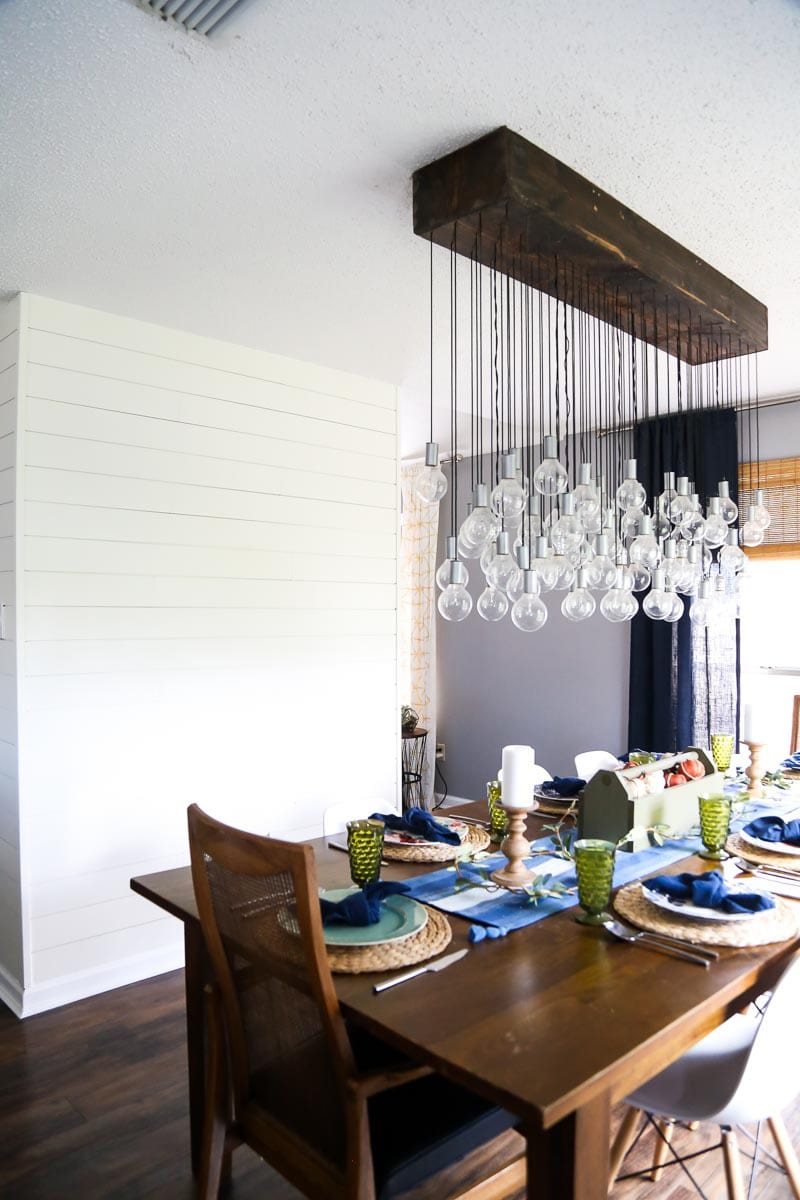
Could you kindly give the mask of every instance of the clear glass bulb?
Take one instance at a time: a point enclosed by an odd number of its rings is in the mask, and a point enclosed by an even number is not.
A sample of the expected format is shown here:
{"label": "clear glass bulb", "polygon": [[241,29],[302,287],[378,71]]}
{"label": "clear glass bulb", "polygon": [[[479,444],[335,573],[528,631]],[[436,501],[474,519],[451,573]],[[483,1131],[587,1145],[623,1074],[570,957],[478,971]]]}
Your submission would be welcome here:
{"label": "clear glass bulb", "polygon": [[657,539],[663,539],[669,537],[672,532],[672,525],[666,513],[666,509],[659,502],[656,512],[653,517],[653,533]]}
{"label": "clear glass bulb", "polygon": [[533,473],[533,484],[536,491],[543,495],[550,496],[556,496],[566,491],[568,486],[568,479],[567,472],[556,457],[557,449],[557,443],[555,438],[549,435],[544,438],[543,445],[543,460]]}
{"label": "clear glass bulb", "polygon": [[580,542],[577,546],[568,548],[564,551],[564,555],[573,567],[577,568],[591,562],[595,556],[591,546],[585,537]]}
{"label": "clear glass bulb", "polygon": [[754,523],[759,526],[762,530],[766,530],[769,526],[771,522],[771,515],[766,507],[762,504],[757,504],[754,506],[753,519]]}
{"label": "clear glass bulb", "polygon": [[691,543],[698,543],[702,541],[705,533],[706,523],[702,513],[697,507],[693,507],[687,514],[682,521],[680,525],[680,530],[681,536]]}
{"label": "clear glass bulb", "polygon": [[557,580],[554,586],[556,590],[563,590],[570,587],[574,578],[575,570],[571,562],[564,555],[554,554],[551,561],[557,566],[558,571]]}
{"label": "clear glass bulb", "polygon": [[684,602],[676,591],[668,591],[667,594],[671,602],[671,607],[669,612],[663,619],[669,623],[676,623],[683,616],[684,610]]}
{"label": "clear glass bulb", "polygon": [[440,466],[424,466],[419,474],[415,483],[415,492],[417,496],[423,503],[431,505],[439,502],[447,490],[447,480]]}
{"label": "clear glass bulb", "polygon": [[559,562],[554,556],[550,555],[546,557],[534,558],[531,562],[531,569],[535,570],[539,579],[540,588],[541,592],[548,592],[557,587],[560,569]]}
{"label": "clear glass bulb", "polygon": [[748,520],[744,525],[741,532],[741,539],[744,546],[753,547],[760,545],[764,539],[764,529],[757,525],[756,520]]}
{"label": "clear glass bulb", "polygon": [[665,513],[669,511],[670,506],[677,497],[677,493],[674,487],[671,486],[665,487],[658,497],[659,504]]}
{"label": "clear glass bulb", "polygon": [[632,619],[638,610],[639,604],[632,592],[628,589],[622,588],[611,588],[603,597],[600,603],[600,610],[603,617],[613,623],[621,623]]}
{"label": "clear glass bulb", "polygon": [[460,531],[474,545],[481,549],[490,541],[496,538],[500,530],[500,523],[495,515],[486,506],[479,506],[474,508],[462,523]]}
{"label": "clear glass bulb", "polygon": [[473,542],[471,538],[465,536],[463,528],[459,531],[457,541],[457,547],[459,559],[475,559],[480,557],[482,553],[482,546]]}
{"label": "clear glass bulb", "polygon": [[746,556],[739,545],[731,544],[726,544],[720,551],[719,559],[720,569],[726,572],[733,574],[740,572],[745,567],[746,561]]}
{"label": "clear glass bulb", "polygon": [[642,510],[646,501],[646,489],[634,478],[627,478],[618,486],[616,493],[616,503],[621,512],[632,509]]}
{"label": "clear glass bulb", "polygon": [[597,534],[601,531],[603,522],[603,516],[601,508],[598,506],[597,512],[589,515],[584,514],[580,516],[585,532],[589,535]]}
{"label": "clear glass bulb", "polygon": [[660,588],[653,587],[644,599],[642,607],[645,613],[653,620],[665,620],[672,609],[672,594]]}
{"label": "clear glass bulb", "polygon": [[573,514],[562,514],[553,525],[551,532],[551,540],[554,551],[558,554],[565,554],[570,550],[577,550],[584,536],[583,527],[578,517]]}
{"label": "clear glass bulb", "polygon": [[481,594],[477,602],[477,611],[480,617],[489,622],[495,622],[503,619],[508,611],[509,607],[509,600],[503,592],[495,588],[487,587]]}
{"label": "clear glass bulb", "polygon": [[509,578],[506,585],[505,592],[512,604],[521,596],[524,590],[524,578],[523,571],[518,568],[516,572]]}
{"label": "clear glass bulb", "polygon": [[643,509],[636,507],[629,507],[624,511],[620,520],[620,528],[621,536],[625,539],[635,536],[641,519],[644,515]]}
{"label": "clear glass bulb", "polygon": [[606,590],[612,588],[616,579],[616,564],[608,555],[598,554],[586,565],[587,584],[595,590]]}
{"label": "clear glass bulb", "polygon": [[641,565],[651,570],[658,566],[660,559],[660,550],[655,536],[648,534],[636,536],[630,547],[629,554],[631,565]]}
{"label": "clear glass bulb", "polygon": [[700,628],[704,628],[709,625],[712,614],[711,602],[708,598],[698,596],[693,599],[690,610],[690,619],[693,625],[697,625]]}
{"label": "clear glass bulb", "polygon": [[596,610],[596,600],[587,587],[576,587],[571,589],[563,599],[561,607],[562,614],[571,621],[578,622],[590,618]]}
{"label": "clear glass bulb", "polygon": [[584,524],[588,518],[598,516],[600,512],[600,498],[596,486],[591,483],[580,483],[574,488],[573,493],[575,505],[575,512]]}
{"label": "clear glass bulb", "polygon": [[[451,561],[449,558],[445,558],[437,570],[435,578],[437,586],[443,591],[449,584],[450,565]],[[469,581],[469,573],[466,567],[464,567],[464,585],[466,586]]]}
{"label": "clear glass bulb", "polygon": [[649,568],[642,563],[632,561],[630,565],[630,570],[633,577],[633,592],[640,592],[644,591],[650,586],[651,580],[651,576]]}
{"label": "clear glass bulb", "polygon": [[462,621],[468,617],[473,607],[472,597],[463,584],[449,584],[441,593],[438,599],[437,605],[440,615],[446,620],[454,622]]}
{"label": "clear glass bulb", "polygon": [[491,541],[482,550],[480,556],[480,567],[487,578],[492,563],[497,554],[496,541]]}
{"label": "clear glass bulb", "polygon": [[680,526],[684,520],[693,510],[693,505],[691,499],[688,495],[677,494],[667,510],[667,516],[672,524]]}
{"label": "clear glass bulb", "polygon": [[515,560],[510,553],[496,553],[486,573],[486,577],[489,585],[504,591],[519,569]]}
{"label": "clear glass bulb", "polygon": [[517,521],[521,518],[525,505],[526,499],[525,492],[515,478],[507,479],[502,479],[493,490],[491,496],[492,509],[497,516],[503,518],[507,522]]}
{"label": "clear glass bulb", "polygon": [[511,618],[514,625],[523,632],[534,632],[540,630],[547,621],[548,611],[546,606],[539,596],[534,593],[523,593],[513,606],[511,610]]}
{"label": "clear glass bulb", "polygon": [[727,539],[728,527],[720,512],[712,512],[706,519],[704,535],[704,540],[707,546],[711,549],[715,549],[723,545]]}
{"label": "clear glass bulb", "polygon": [[720,514],[727,525],[731,525],[737,520],[739,512],[738,506],[735,503],[729,496],[720,497]]}

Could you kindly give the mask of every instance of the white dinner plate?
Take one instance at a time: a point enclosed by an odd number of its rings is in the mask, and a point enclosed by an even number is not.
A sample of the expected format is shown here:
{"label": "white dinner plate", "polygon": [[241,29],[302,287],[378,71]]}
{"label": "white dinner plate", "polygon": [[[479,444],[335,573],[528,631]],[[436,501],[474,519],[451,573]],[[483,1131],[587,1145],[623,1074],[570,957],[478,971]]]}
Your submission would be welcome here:
{"label": "white dinner plate", "polygon": [[[687,901],[675,900],[662,893],[650,888],[644,882],[641,889],[647,900],[655,906],[680,916],[713,922],[730,922],[747,921],[760,914],[755,912],[739,913],[728,913],[704,907],[696,906]],[[737,891],[751,893],[758,889],[749,886],[736,889],[732,887],[731,892]]]}
{"label": "white dinner plate", "polygon": [[[440,845],[443,843],[430,841],[422,837],[402,831],[390,830],[387,826],[384,836],[384,843],[395,845]],[[458,834],[459,838],[463,842],[467,833],[468,825],[454,818],[437,815],[434,820]]]}
{"label": "white dinner plate", "polygon": [[754,847],[764,851],[790,855],[800,858],[800,846],[796,846],[781,842],[773,842],[760,839],[748,834],[744,830],[740,830],[738,835],[746,842]]}

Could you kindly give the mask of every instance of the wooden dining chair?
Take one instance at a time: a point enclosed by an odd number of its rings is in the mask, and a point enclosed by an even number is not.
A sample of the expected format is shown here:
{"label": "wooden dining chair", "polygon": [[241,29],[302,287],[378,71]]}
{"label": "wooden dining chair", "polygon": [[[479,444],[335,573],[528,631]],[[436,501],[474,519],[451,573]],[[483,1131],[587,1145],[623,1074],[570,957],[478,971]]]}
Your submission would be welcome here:
{"label": "wooden dining chair", "polygon": [[192,874],[200,920],[214,976],[207,991],[209,1023],[205,1118],[199,1195],[205,1200],[216,1198],[234,1146],[245,1142],[311,1200],[389,1200],[394,1197],[475,1200],[503,1200],[525,1186],[524,1139],[513,1130],[514,1117],[423,1067],[402,1059],[380,1043],[349,1029],[340,1010],[325,949],[313,849],[240,831],[214,820],[194,805],[188,811]]}

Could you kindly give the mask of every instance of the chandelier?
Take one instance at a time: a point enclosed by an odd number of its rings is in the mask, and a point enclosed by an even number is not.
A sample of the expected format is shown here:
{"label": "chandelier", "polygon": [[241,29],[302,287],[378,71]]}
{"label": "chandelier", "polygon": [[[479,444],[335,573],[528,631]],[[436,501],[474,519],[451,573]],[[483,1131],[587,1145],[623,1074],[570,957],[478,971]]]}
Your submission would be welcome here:
{"label": "chandelier", "polygon": [[[766,347],[766,309],[758,301],[568,168],[505,128],[415,173],[415,231],[430,240],[431,346],[431,431],[415,492],[426,505],[449,499],[450,525],[445,557],[436,572],[440,616],[457,623],[471,615],[470,572],[485,580],[475,607],[486,622],[510,621],[527,633],[543,628],[553,603],[574,623],[599,613],[611,623],[630,621],[641,610],[653,621],[678,622],[688,606],[692,624],[702,629],[720,618],[736,618],[745,548],[760,545],[771,520],[759,489],[745,514],[740,513],[726,478],[718,480],[713,495],[701,495],[679,461],[648,491],[639,479],[634,447],[639,423],[671,415],[694,431],[693,415],[714,407],[734,410],[741,441],[758,448],[758,352]],[[449,486],[434,433],[434,246],[442,247],[449,264],[449,390],[451,470]],[[459,420],[467,419],[471,490],[458,496]]]}

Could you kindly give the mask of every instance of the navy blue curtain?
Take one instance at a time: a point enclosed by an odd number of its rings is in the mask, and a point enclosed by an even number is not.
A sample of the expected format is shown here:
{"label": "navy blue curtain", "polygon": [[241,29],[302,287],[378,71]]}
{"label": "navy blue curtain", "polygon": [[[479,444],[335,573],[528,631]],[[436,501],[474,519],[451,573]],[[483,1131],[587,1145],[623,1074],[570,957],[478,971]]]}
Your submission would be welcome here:
{"label": "navy blue curtain", "polygon": [[[691,626],[688,601],[683,617],[675,624],[652,620],[640,611],[632,622],[631,635],[628,746],[659,751],[680,750],[693,743],[694,694]],[[709,496],[717,494],[719,480],[728,479],[732,498],[738,502],[737,418],[733,409],[717,409],[659,418],[639,423],[634,432],[634,452],[638,462],[638,477],[652,499],[663,491],[663,473],[670,469],[691,479],[704,507]],[[737,652],[735,664],[737,695],[739,665]]]}

